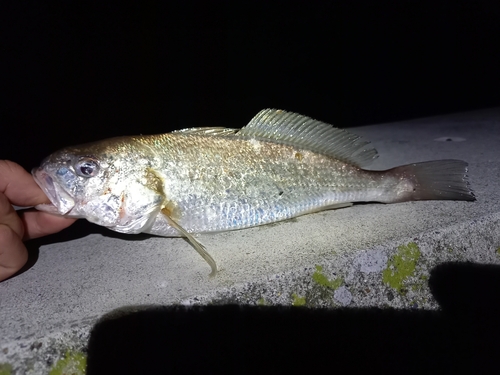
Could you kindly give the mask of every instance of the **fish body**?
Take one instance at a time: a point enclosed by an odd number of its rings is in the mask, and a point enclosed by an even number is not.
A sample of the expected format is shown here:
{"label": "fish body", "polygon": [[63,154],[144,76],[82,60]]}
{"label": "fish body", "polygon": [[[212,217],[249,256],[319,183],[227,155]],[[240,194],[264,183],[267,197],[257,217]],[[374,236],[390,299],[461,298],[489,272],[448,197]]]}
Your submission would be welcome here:
{"label": "fish body", "polygon": [[272,223],[305,214],[367,201],[390,203],[424,199],[475,200],[466,180],[466,163],[458,160],[435,161],[408,165],[384,171],[373,171],[362,169],[378,155],[374,149],[354,135],[326,124],[298,114],[269,109],[262,111],[243,129],[213,128],[194,128],[158,135],[119,137],[79,146],[68,147],[53,154],[43,161],[40,167],[33,170],[33,176],[53,204],[36,207],[60,215],[83,218],[116,231],[126,233],[149,233],[164,236],[187,236],[191,241],[196,241],[191,234],[225,231]]}

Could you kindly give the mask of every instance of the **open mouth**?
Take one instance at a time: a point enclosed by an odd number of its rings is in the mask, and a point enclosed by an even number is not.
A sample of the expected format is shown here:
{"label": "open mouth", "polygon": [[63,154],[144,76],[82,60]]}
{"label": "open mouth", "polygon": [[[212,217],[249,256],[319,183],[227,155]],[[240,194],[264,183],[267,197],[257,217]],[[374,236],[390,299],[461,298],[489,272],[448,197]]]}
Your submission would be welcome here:
{"label": "open mouth", "polygon": [[37,209],[48,212],[63,215],[69,212],[74,207],[75,203],[71,196],[60,186],[54,183],[54,179],[41,168],[34,168],[32,171],[33,178],[52,203],[50,204],[43,204],[35,206]]}

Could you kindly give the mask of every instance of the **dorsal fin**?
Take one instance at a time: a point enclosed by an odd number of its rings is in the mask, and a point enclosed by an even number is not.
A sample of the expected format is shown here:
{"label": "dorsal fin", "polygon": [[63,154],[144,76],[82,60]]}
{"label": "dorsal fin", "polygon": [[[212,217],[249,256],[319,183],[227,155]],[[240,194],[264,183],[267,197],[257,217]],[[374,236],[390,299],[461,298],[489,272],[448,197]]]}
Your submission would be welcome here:
{"label": "dorsal fin", "polygon": [[333,126],[299,114],[275,109],[264,109],[257,114],[248,124],[235,135],[272,141],[297,147],[319,153],[362,167],[371,163],[378,155],[376,150],[366,141],[361,141],[359,136]]}
{"label": "dorsal fin", "polygon": [[226,128],[224,127],[197,127],[195,128],[189,128],[172,131],[172,133],[176,133],[191,134],[200,135],[221,136],[228,136],[233,135],[241,129]]}

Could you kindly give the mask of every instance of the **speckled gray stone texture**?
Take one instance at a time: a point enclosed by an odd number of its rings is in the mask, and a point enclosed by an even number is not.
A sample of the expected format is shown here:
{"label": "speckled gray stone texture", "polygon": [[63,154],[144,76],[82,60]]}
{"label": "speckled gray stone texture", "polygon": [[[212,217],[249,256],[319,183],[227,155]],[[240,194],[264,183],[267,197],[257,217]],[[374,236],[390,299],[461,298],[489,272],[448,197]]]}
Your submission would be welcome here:
{"label": "speckled gray stone texture", "polygon": [[[44,373],[56,359],[65,354],[65,348],[83,350],[91,325],[103,314],[125,306],[210,303],[293,304],[296,297],[305,298],[306,306],[389,306],[399,308],[437,308],[426,283],[431,268],[445,261],[470,261],[482,263],[500,264],[500,188],[500,108],[349,129],[371,141],[381,154],[371,168],[383,169],[414,162],[441,159],[461,159],[469,162],[469,179],[477,197],[477,202],[436,201],[412,202],[388,205],[366,204],[304,216],[285,222],[256,228],[199,237],[216,260],[222,271],[214,278],[208,278],[209,267],[184,239],[154,238],[134,241],[93,234],[73,240],[41,246],[36,264],[26,272],[0,284],[0,363],[9,363],[20,373]],[[408,262],[410,271],[396,288],[383,278],[400,271],[393,265],[398,256]],[[418,259],[412,264],[403,251],[410,247],[418,251]],[[33,363],[45,358],[45,363],[33,368]]]}

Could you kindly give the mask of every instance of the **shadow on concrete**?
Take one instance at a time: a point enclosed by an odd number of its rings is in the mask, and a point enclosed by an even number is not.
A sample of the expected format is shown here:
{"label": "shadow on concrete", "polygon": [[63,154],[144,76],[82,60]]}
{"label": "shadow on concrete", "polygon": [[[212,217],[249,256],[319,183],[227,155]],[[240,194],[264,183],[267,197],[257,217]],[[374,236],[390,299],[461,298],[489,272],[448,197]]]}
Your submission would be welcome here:
{"label": "shadow on concrete", "polygon": [[142,233],[134,235],[115,232],[104,227],[89,222],[89,221],[82,219],[83,220],[78,220],[71,226],[58,233],[32,240],[26,242],[27,247],[38,247],[49,244],[69,241],[85,237],[91,234],[100,234],[106,237],[122,239],[130,241],[141,241],[154,236]]}
{"label": "shadow on concrete", "polygon": [[42,237],[25,242],[25,245],[28,251],[28,261],[17,273],[9,278],[12,278],[25,272],[35,265],[38,259],[40,247],[46,245],[74,240],[85,237],[91,234],[101,234],[102,236],[121,239],[129,241],[140,241],[156,236],[143,233],[131,235],[132,234],[125,234],[112,231],[104,227],[91,223],[86,220],[77,220],[74,224],[58,233]]}
{"label": "shadow on concrete", "polygon": [[96,324],[92,331],[88,349],[88,375],[117,373],[124,374],[189,373],[219,374],[300,373],[359,373],[363,371],[370,373],[485,373],[498,370],[499,334],[500,267],[451,263],[433,269],[429,283],[433,292],[443,311],[396,310],[392,309],[338,309],[334,310],[265,306],[209,306],[129,307],[113,311]]}
{"label": "shadow on concrete", "polygon": [[[500,267],[499,265],[450,262],[441,264],[433,269],[429,281],[429,286],[434,297],[441,307],[444,312],[451,316],[464,316],[481,320],[497,319],[500,323]],[[500,350],[500,344],[496,347]]]}

